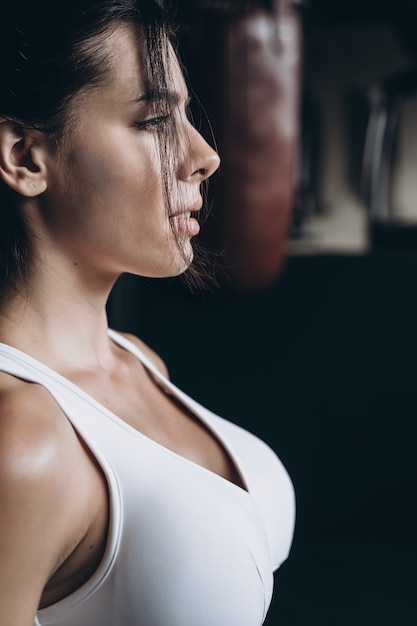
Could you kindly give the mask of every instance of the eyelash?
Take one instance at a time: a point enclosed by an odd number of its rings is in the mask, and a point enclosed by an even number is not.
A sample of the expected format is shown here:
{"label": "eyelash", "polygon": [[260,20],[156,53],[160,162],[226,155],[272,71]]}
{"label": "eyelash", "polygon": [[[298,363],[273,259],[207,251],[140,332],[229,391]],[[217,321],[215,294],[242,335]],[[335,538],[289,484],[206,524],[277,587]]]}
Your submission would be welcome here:
{"label": "eyelash", "polygon": [[134,125],[136,129],[141,130],[156,130],[162,127],[169,119],[169,115],[162,115],[156,117],[137,122],[136,121]]}

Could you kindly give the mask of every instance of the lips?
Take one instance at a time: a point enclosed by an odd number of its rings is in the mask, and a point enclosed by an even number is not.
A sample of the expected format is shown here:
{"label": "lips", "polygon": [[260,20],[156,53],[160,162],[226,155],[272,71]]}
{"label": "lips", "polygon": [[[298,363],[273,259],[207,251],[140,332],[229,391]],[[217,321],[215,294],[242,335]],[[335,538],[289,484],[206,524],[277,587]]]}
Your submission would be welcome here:
{"label": "lips", "polygon": [[203,203],[202,198],[200,198],[186,208],[173,214],[172,215],[173,218],[178,217],[190,218],[192,214],[197,212],[201,210],[202,206]]}
{"label": "lips", "polygon": [[200,228],[198,221],[193,217],[193,213],[195,213],[201,209],[202,203],[201,201],[190,207],[186,210],[176,213],[170,217],[171,222],[173,225],[176,232],[181,234],[186,237],[193,237],[199,234]]}

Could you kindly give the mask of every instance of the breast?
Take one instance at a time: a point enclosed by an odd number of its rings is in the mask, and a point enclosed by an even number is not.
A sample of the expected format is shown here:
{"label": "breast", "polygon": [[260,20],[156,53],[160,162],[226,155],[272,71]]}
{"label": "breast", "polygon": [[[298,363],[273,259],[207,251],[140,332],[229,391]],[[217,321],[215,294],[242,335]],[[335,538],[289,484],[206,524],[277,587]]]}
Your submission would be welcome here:
{"label": "breast", "polygon": [[117,478],[117,488],[112,490],[112,499],[118,499],[121,515],[117,541],[113,541],[112,565],[102,578],[91,583],[87,594],[81,588],[74,598],[39,613],[42,625],[73,626],[78,623],[96,623],[105,626],[120,623],[126,626],[207,626],[261,626],[272,595],[272,569],[268,547],[259,514],[250,497],[245,491],[214,474],[138,436],[119,437],[115,452],[114,445],[112,462]]}
{"label": "breast", "polygon": [[[135,472],[128,470],[125,477],[130,486],[123,485],[123,533],[114,574],[117,585],[115,597],[124,599],[119,605],[120,611],[129,607],[121,622],[125,625],[164,626],[257,626],[262,624],[272,593],[272,568],[268,544],[260,515],[251,498],[245,491],[203,468],[151,444],[141,447],[139,463]],[[122,474],[119,482],[125,482]]]}
{"label": "breast", "polygon": [[39,613],[42,626],[71,626],[90,623],[111,626],[118,623],[129,626],[259,626],[263,623],[272,595],[273,570],[288,554],[293,528],[292,488],[285,471],[269,448],[241,429],[207,412],[204,417],[208,424],[227,445],[249,489],[249,493],[225,479],[157,444],[115,417],[100,410],[87,414],[80,408],[78,424],[74,424],[95,455],[108,479],[112,511],[109,540],[104,563],[86,585],[64,601]]}

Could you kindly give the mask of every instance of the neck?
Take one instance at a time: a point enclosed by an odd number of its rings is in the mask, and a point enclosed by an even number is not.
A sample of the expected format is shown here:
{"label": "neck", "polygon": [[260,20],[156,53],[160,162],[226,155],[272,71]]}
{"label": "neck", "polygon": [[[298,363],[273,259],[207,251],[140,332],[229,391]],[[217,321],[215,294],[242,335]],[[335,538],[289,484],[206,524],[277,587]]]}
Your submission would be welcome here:
{"label": "neck", "polygon": [[56,370],[63,371],[74,368],[74,363],[78,369],[93,369],[111,363],[111,343],[108,337],[107,317],[105,307],[109,293],[115,279],[87,281],[74,271],[65,280],[56,272],[43,272],[31,277],[28,288],[12,295],[0,311],[0,341],[23,351]]}

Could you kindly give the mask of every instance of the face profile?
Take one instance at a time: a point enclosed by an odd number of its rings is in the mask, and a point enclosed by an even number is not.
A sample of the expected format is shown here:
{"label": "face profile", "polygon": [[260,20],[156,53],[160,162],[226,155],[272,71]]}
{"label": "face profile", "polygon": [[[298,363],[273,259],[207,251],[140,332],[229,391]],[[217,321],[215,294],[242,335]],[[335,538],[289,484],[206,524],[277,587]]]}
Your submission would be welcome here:
{"label": "face profile", "polygon": [[[202,203],[200,184],[217,169],[220,160],[187,119],[188,91],[172,47],[169,60],[172,77],[169,93],[152,93],[141,65],[138,31],[134,26],[126,25],[115,28],[102,42],[101,53],[107,58],[108,68],[104,78],[99,84],[85,90],[74,99],[71,114],[73,122],[65,138],[65,148],[45,148],[45,179],[48,185],[41,195],[32,198],[24,219],[43,246],[38,255],[44,264],[46,244],[55,247],[54,264],[59,250],[63,251],[62,263],[89,271],[93,268],[110,276],[126,271],[152,277],[172,276],[183,272],[193,257],[191,238],[199,233],[199,225],[191,214],[200,211]],[[164,125],[174,128],[175,138],[170,137],[165,150],[168,157],[169,215],[166,205],[158,140]]]}

